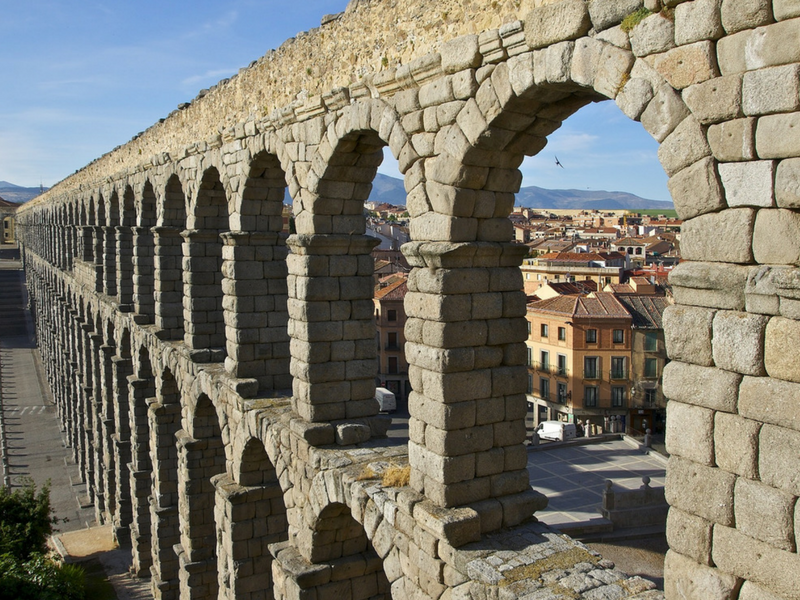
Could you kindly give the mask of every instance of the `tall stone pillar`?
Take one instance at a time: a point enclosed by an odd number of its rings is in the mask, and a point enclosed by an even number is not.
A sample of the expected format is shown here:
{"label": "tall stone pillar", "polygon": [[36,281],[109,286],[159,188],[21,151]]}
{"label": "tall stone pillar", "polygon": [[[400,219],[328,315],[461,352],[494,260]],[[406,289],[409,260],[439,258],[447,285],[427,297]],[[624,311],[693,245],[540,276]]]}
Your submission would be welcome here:
{"label": "tall stone pillar", "polygon": [[261,390],[290,389],[288,322],[287,307],[286,234],[278,233],[227,232],[221,235],[224,244],[222,269],[224,298],[223,303],[226,332],[226,370],[233,376],[239,378],[257,378]]}
{"label": "tall stone pillar", "polygon": [[187,230],[181,233],[184,238],[183,249],[183,257],[184,295],[183,299],[184,315],[184,340],[188,348],[199,351],[192,356],[199,362],[222,360],[222,356],[225,339],[222,299],[221,240],[217,231]]}
{"label": "tall stone pillar", "polygon": [[[293,378],[293,409],[308,422],[319,423],[357,419],[378,415],[378,405],[374,399],[377,368],[377,354],[373,313],[373,262],[369,252],[379,242],[376,238],[360,235],[315,235],[291,235],[286,242],[292,251],[288,258],[288,301],[291,366]],[[336,427],[336,442],[342,444],[362,442],[370,437],[370,427],[364,422]]]}
{"label": "tall stone pillar", "polygon": [[179,498],[178,505],[180,524],[180,543],[177,547],[179,565],[180,596],[181,600],[217,598],[218,583],[217,579],[216,528],[214,519],[215,493],[212,478],[225,470],[225,452],[220,438],[193,439],[185,430],[180,430],[176,435],[178,454]]}
{"label": "tall stone pillar", "polygon": [[112,521],[117,509],[116,502],[116,476],[115,453],[113,445],[116,424],[115,413],[115,395],[113,367],[113,362],[115,346],[105,345],[100,347],[101,355],[101,386],[100,390],[101,402],[98,421],[102,446],[98,448],[98,452],[103,451],[99,458],[102,469],[101,478],[101,491],[105,500],[104,510],[99,521],[108,523]]}
{"label": "tall stone pillar", "polygon": [[131,528],[132,554],[132,571],[136,576],[143,577],[149,576],[152,563],[150,515],[150,505],[149,498],[152,493],[152,470],[150,456],[150,444],[147,411],[148,396],[154,392],[152,381],[131,375],[128,379],[131,441],[131,463],[127,466],[130,474],[131,508],[132,515]]}
{"label": "tall stone pillar", "polygon": [[116,488],[114,492],[116,508],[112,521],[115,541],[122,547],[130,546],[131,538],[130,529],[132,513],[129,464],[131,460],[131,438],[129,404],[129,390],[128,379],[132,374],[133,368],[132,359],[115,356],[112,360],[112,387],[115,393],[116,409],[114,413],[114,432],[111,438],[111,444],[114,457],[115,477]]}
{"label": "tall stone pillar", "polygon": [[160,226],[152,229],[154,241],[154,285],[155,307],[155,324],[162,330],[159,335],[168,340],[183,340],[183,312],[182,249],[183,240],[180,229],[173,227]]}
{"label": "tall stone pillar", "polygon": [[92,263],[94,260],[94,236],[93,227],[89,226],[79,226],[79,235],[80,257],[82,261]]}
{"label": "tall stone pillar", "polygon": [[101,426],[104,394],[102,375],[103,368],[101,363],[103,338],[100,333],[93,333],[89,336],[92,386],[92,393],[89,397],[89,404],[87,414],[89,437],[91,474],[86,482],[91,489],[90,494],[94,502],[95,516],[101,522],[106,510],[106,503],[104,493],[104,466],[103,461],[105,441]]}
{"label": "tall stone pillar", "polygon": [[133,264],[134,273],[133,284],[133,300],[138,323],[143,324],[154,322],[154,284],[153,261],[153,234],[149,228],[141,227],[132,227],[134,251]]}
{"label": "tall stone pillar", "polygon": [[114,227],[108,226],[99,227],[99,234],[101,238],[102,248],[103,280],[103,293],[112,297],[117,296],[117,272],[116,274],[117,262],[116,231]]}
{"label": "tall stone pillar", "polygon": [[104,274],[106,242],[105,241],[105,227],[101,226],[91,227],[92,231],[92,239],[93,249],[92,251],[94,264],[93,268],[94,272],[94,283],[95,291],[102,294],[105,290],[105,279]]}
{"label": "tall stone pillar", "polygon": [[149,398],[148,403],[148,416],[150,439],[150,452],[153,475],[152,495],[150,499],[151,538],[152,546],[151,587],[155,600],[175,600],[179,597],[178,558],[173,546],[180,543],[180,527],[178,515],[178,461],[175,435],[180,426],[181,408],[179,401],[168,402],[162,398]]}
{"label": "tall stone pillar", "polygon": [[122,312],[131,312],[133,308],[134,280],[133,255],[133,235],[131,227],[123,226],[115,226],[116,248],[116,265],[117,289],[119,296],[119,310]]}
{"label": "tall stone pillar", "polygon": [[547,504],[545,498],[530,488],[525,445],[526,383],[525,320],[526,306],[519,266],[527,248],[510,244],[482,242],[460,243],[438,242],[417,242],[404,245],[402,250],[412,267],[405,304],[408,318],[405,329],[409,376],[414,391],[409,396],[409,461],[411,465],[411,485],[440,507],[473,506],[480,516],[482,532],[516,524]]}

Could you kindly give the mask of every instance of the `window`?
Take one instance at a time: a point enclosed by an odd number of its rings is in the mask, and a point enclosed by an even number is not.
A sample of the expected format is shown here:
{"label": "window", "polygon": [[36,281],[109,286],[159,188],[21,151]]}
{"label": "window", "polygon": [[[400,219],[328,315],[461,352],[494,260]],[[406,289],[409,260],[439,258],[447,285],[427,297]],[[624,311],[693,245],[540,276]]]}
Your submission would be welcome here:
{"label": "window", "polygon": [[613,343],[616,344],[620,344],[624,343],[624,331],[621,329],[614,329],[613,332]]}
{"label": "window", "polygon": [[548,324],[547,324],[542,323],[540,327],[540,333],[541,337],[545,338],[549,337],[549,328]]}
{"label": "window", "polygon": [[567,356],[562,354],[558,354],[557,356],[558,376],[567,376]]}
{"label": "window", "polygon": [[528,394],[532,394],[533,390],[533,376],[530,374],[528,374],[528,383],[527,392]]}
{"label": "window", "polygon": [[396,357],[389,357],[388,360],[388,373],[393,374],[399,373],[398,372],[398,358]]}
{"label": "window", "polygon": [[529,347],[527,347],[527,365],[529,366],[533,366],[532,355],[532,349]]}
{"label": "window", "polygon": [[598,398],[598,388],[595,386],[586,386],[584,389],[584,407],[596,407]]}
{"label": "window", "polygon": [[644,369],[644,376],[647,378],[658,378],[658,362],[656,358],[645,358]]}
{"label": "window", "polygon": [[387,312],[387,320],[391,322],[397,321],[397,311],[393,309],[389,309]]}
{"label": "window", "polygon": [[540,361],[541,369],[546,371],[549,370],[549,351],[540,351]]}
{"label": "window", "polygon": [[567,398],[567,384],[558,382],[557,387],[557,391],[558,397],[557,399],[559,404],[566,404]]}
{"label": "window", "polygon": [[586,332],[586,343],[589,344],[596,344],[597,342],[597,330],[595,329],[587,329]]}
{"label": "window", "polygon": [[388,332],[387,337],[387,349],[398,349],[398,341],[397,336],[398,336],[397,332]]}
{"label": "window", "polygon": [[647,405],[655,405],[656,401],[656,389],[652,388],[644,389],[645,396],[644,401]]}
{"label": "window", "polygon": [[612,407],[623,407],[625,399],[625,388],[623,387],[615,386],[611,388],[612,403]]}
{"label": "window", "polygon": [[645,332],[644,350],[648,352],[656,352],[658,349],[658,333],[651,331]]}
{"label": "window", "polygon": [[531,333],[531,322],[529,321],[527,321],[527,331],[529,337]]}
{"label": "window", "polygon": [[584,379],[598,379],[598,375],[599,371],[598,366],[599,361],[598,357],[584,357]]}
{"label": "window", "polygon": [[545,400],[549,400],[549,386],[550,382],[549,379],[541,378],[540,381],[540,397]]}
{"label": "window", "polygon": [[626,361],[625,357],[612,357],[611,362],[611,379],[626,379],[627,377]]}
{"label": "window", "polygon": [[558,340],[561,341],[566,341],[566,328],[564,327],[559,327],[558,330]]}

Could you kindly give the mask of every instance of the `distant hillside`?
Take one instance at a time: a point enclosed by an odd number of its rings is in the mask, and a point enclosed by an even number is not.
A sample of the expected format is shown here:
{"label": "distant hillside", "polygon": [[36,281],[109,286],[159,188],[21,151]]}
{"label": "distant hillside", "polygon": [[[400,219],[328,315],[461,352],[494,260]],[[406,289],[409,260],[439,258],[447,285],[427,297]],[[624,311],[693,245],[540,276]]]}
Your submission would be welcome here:
{"label": "distant hillside", "polygon": [[[550,190],[534,186],[521,188],[516,195],[516,205],[533,208],[556,209],[631,209],[657,209],[668,210],[673,209],[673,203],[642,198],[633,194],[615,191],[569,190]],[[406,203],[406,194],[402,180],[378,173],[374,181],[370,201],[384,202],[396,205]]]}
{"label": "distant hillside", "polygon": [[[26,202],[39,195],[41,191],[39,187],[23,187],[4,181],[0,181],[0,197],[10,202],[20,204]],[[44,188],[45,191],[50,188]]]}

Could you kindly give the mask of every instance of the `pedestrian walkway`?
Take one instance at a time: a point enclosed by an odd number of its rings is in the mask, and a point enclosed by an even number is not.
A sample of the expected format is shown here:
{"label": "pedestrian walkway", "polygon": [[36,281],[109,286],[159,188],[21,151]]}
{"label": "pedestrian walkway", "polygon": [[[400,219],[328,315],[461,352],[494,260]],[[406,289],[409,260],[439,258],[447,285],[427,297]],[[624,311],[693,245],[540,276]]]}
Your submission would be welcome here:
{"label": "pedestrian walkway", "polygon": [[21,264],[13,247],[0,244],[0,430],[4,435],[0,447],[3,453],[3,477],[12,488],[19,488],[32,479],[39,488],[49,481],[51,506],[57,519],[58,539],[53,543],[66,559],[74,562],[93,557],[99,560],[115,590],[118,600],[137,600],[151,598],[148,580],[132,580],[126,571],[130,561],[130,550],[114,548],[109,526],[96,527],[94,506],[87,504],[87,488],[80,480],[79,470],[72,458],[71,449],[66,447],[35,341],[34,328],[27,306],[27,298]]}
{"label": "pedestrian walkway", "polygon": [[650,477],[650,487],[664,487],[666,462],[663,457],[654,454],[646,455],[623,440],[615,440],[579,446],[563,446],[528,452],[528,468],[532,487],[549,497],[548,509],[535,513],[538,519],[556,528],[570,529],[581,523],[598,522],[601,518],[602,494],[606,480],[612,480],[616,489],[638,489],[642,484],[642,476]]}

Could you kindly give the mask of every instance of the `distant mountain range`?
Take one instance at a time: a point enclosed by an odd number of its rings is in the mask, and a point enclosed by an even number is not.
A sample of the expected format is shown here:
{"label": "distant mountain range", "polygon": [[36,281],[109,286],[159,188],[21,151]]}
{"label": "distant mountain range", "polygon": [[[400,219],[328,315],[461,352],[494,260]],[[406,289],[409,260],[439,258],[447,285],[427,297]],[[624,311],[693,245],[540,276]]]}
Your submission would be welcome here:
{"label": "distant mountain range", "polygon": [[[673,203],[642,198],[633,194],[617,191],[567,190],[551,190],[534,186],[522,187],[516,195],[515,205],[532,208],[553,209],[579,209],[616,210],[659,209],[670,210],[674,208]],[[402,180],[378,173],[374,181],[370,201],[384,202],[395,205],[406,203],[406,194]]]}
{"label": "distant mountain range", "polygon": [[[40,187],[23,187],[4,181],[0,181],[0,197],[10,202],[20,204],[28,201],[42,193]],[[50,188],[44,188],[45,191]]]}
{"label": "distant mountain range", "polygon": [[[626,209],[630,210],[645,209],[657,209],[670,210],[674,208],[673,203],[642,198],[633,194],[618,191],[568,190],[553,190],[532,186],[521,188],[516,195],[516,205],[532,208],[553,209],[595,209],[599,210]],[[406,194],[402,180],[378,173],[374,179],[370,201],[382,202],[394,205],[406,205]],[[5,181],[0,181],[0,197],[10,202],[23,203],[42,193],[38,187],[21,187]],[[290,201],[287,190],[287,201]]]}

